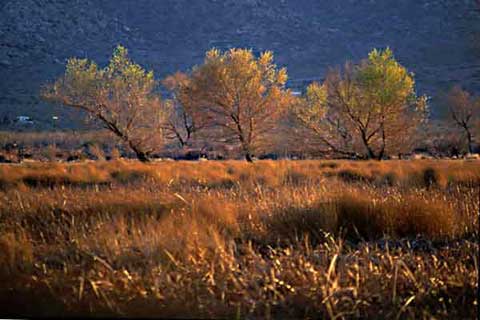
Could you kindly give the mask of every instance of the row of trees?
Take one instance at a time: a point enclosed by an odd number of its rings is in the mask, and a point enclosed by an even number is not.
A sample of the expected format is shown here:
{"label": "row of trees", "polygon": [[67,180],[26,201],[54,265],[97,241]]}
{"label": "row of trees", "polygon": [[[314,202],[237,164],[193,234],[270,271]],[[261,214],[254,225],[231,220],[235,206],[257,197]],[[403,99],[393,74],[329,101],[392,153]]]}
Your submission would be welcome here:
{"label": "row of trees", "polygon": [[[224,52],[214,49],[207,52],[203,64],[196,66],[188,73],[176,73],[160,82],[170,93],[168,99],[161,99],[153,72],[148,72],[129,58],[127,50],[119,45],[115,50],[110,62],[104,69],[91,60],[73,58],[68,61],[65,73],[54,83],[43,87],[42,97],[49,101],[85,111],[89,118],[101,124],[112,132],[135,152],[139,160],[148,161],[149,155],[160,146],[164,138],[176,140],[182,148],[191,146],[194,140],[201,138],[205,141],[238,146],[247,160],[252,161],[253,154],[271,138],[281,124],[285,124],[291,134],[322,152],[348,157],[381,159],[389,155],[411,151],[419,130],[428,120],[427,98],[416,94],[414,76],[396,61],[391,50],[373,50],[366,59],[356,64],[348,63],[341,69],[331,70],[323,83],[311,83],[302,96],[294,96],[286,87],[287,71],[274,65],[272,52],[266,52],[255,58],[251,50],[234,49]],[[459,88],[454,88],[446,99],[450,108],[452,120],[466,133],[470,153],[473,147],[474,123],[479,116],[480,99],[474,99]]]}

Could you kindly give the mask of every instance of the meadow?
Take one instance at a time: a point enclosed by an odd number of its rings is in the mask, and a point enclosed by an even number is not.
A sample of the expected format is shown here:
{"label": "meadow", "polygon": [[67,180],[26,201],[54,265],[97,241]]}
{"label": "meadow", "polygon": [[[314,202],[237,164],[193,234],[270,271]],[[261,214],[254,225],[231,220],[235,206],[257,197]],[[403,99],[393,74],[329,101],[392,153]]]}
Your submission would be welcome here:
{"label": "meadow", "polygon": [[20,317],[43,316],[93,316],[268,319],[273,318],[360,318],[383,319],[418,318],[475,318],[478,305],[480,160],[424,160],[350,161],[344,160],[260,161],[250,164],[243,161],[159,161],[144,163],[119,159],[112,161],[96,161],[71,163],[33,162],[0,165],[0,315]]}

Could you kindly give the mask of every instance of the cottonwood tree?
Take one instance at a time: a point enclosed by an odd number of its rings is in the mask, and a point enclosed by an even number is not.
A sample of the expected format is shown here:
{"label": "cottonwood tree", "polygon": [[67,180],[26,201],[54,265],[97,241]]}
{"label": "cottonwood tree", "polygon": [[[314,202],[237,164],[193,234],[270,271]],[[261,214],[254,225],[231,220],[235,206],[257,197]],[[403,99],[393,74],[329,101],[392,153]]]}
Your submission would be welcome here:
{"label": "cottonwood tree", "polygon": [[251,162],[254,151],[267,139],[267,134],[275,127],[277,120],[285,106],[290,95],[285,88],[287,77],[286,68],[278,69],[273,62],[273,56],[272,52],[266,52],[256,58],[251,50],[241,49],[232,49],[223,53],[214,48],[207,53],[203,64],[193,69],[189,85],[183,89],[183,93],[195,102],[195,108],[203,120],[216,135],[220,135],[222,141],[226,143],[238,143],[246,160]]}
{"label": "cottonwood tree", "polygon": [[369,54],[368,58],[356,65],[347,62],[343,70],[330,71],[325,81],[322,85],[314,83],[309,86],[305,95],[293,108],[293,112],[301,126],[305,128],[316,136],[323,144],[327,151],[343,155],[372,159],[381,159],[390,154],[405,152],[411,145],[417,128],[425,121],[427,113],[426,97],[417,97],[413,75],[395,60],[393,53],[389,48],[383,51],[374,50]]}
{"label": "cottonwood tree", "polygon": [[447,96],[447,101],[451,122],[464,132],[467,142],[468,153],[473,153],[474,131],[479,124],[480,110],[480,98],[475,98],[468,92],[463,90],[458,86],[454,86],[449,92]]}
{"label": "cottonwood tree", "polygon": [[190,79],[188,75],[182,72],[178,72],[165,78],[162,82],[163,86],[169,90],[171,94],[171,98],[164,101],[166,115],[164,129],[167,138],[177,140],[181,148],[189,146],[195,134],[205,126],[201,117],[198,116],[197,111],[194,105],[195,101],[191,99],[191,97],[185,94],[186,90],[190,83]]}
{"label": "cottonwood tree", "polygon": [[425,123],[428,113],[426,96],[417,97],[415,87],[414,75],[396,61],[391,50],[387,49],[383,51],[374,50],[370,53],[369,58],[360,65],[357,76],[361,92],[365,94],[366,103],[370,109],[367,113],[367,120],[369,112],[373,114],[373,129],[371,134],[375,133],[374,142],[376,139],[376,156],[375,150],[371,153],[362,136],[362,141],[369,152],[369,157],[373,156],[381,159],[385,154],[402,153],[411,150],[420,126]]}
{"label": "cottonwood tree", "polygon": [[353,145],[353,138],[340,114],[333,108],[329,108],[328,99],[328,91],[326,85],[315,82],[308,86],[303,97],[295,99],[295,102],[291,104],[291,115],[293,115],[295,129],[297,137],[299,134],[304,141],[318,152],[325,153],[334,153],[338,155],[352,157],[357,155],[354,150]]}
{"label": "cottonwood tree", "polygon": [[119,45],[114,51],[108,66],[101,68],[94,62],[86,59],[73,58],[68,60],[65,72],[54,84],[48,85],[42,90],[42,97],[48,101],[84,111],[90,119],[98,122],[112,132],[132,150],[140,161],[149,161],[149,155],[160,142],[161,126],[164,117],[160,97],[155,93],[156,82],[152,71],[148,72],[129,58],[127,49]]}

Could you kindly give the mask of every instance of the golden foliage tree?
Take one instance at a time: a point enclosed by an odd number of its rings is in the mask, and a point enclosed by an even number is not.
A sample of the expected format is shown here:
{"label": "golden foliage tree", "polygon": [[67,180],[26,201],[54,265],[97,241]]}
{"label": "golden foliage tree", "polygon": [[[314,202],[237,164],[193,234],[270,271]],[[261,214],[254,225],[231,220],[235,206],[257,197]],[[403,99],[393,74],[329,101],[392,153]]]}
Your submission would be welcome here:
{"label": "golden foliage tree", "polygon": [[383,51],[373,50],[367,58],[357,65],[347,63],[342,71],[338,70],[330,72],[322,85],[314,83],[309,86],[305,95],[294,105],[293,112],[299,124],[309,132],[314,134],[325,147],[327,151],[343,155],[374,159],[381,159],[388,154],[401,153],[409,149],[415,133],[420,124],[425,120],[427,108],[425,97],[416,97],[413,75],[396,61],[391,50],[387,49]]}
{"label": "golden foliage tree", "polygon": [[54,84],[46,86],[42,91],[42,97],[48,101],[61,104],[68,107],[83,110],[92,119],[98,122],[113,133],[130,147],[140,161],[148,161],[148,156],[160,143],[161,124],[163,123],[163,115],[160,97],[155,93],[156,82],[152,71],[148,72],[129,58],[127,50],[121,46],[117,46],[109,63],[105,68],[100,68],[95,62],[84,59],[73,58],[68,60],[65,72]]}
{"label": "golden foliage tree", "polygon": [[266,52],[256,58],[251,50],[241,49],[232,49],[223,53],[213,48],[207,53],[203,64],[193,69],[189,84],[183,90],[183,94],[193,101],[196,110],[206,124],[219,136],[224,143],[238,143],[247,161],[251,162],[254,151],[264,142],[267,135],[274,127],[290,95],[285,88],[287,73],[285,69],[278,69],[273,62],[273,56],[272,52]]}
{"label": "golden foliage tree", "polygon": [[164,128],[167,138],[177,140],[179,144],[182,148],[188,146],[196,133],[204,127],[204,124],[202,120],[198,115],[197,110],[194,105],[194,101],[187,96],[184,89],[188,87],[190,83],[190,78],[186,73],[178,72],[165,78],[162,82],[163,86],[169,90],[171,94],[171,98],[164,101],[166,116]]}
{"label": "golden foliage tree", "polygon": [[454,86],[449,92],[447,96],[447,102],[451,120],[455,126],[459,128],[464,132],[467,142],[468,153],[473,153],[473,146],[475,129],[478,131],[480,112],[480,97],[475,98],[468,92],[463,90],[458,86]]}
{"label": "golden foliage tree", "polygon": [[303,97],[297,98],[292,105],[291,114],[293,115],[295,127],[297,135],[301,135],[302,140],[306,142],[312,148],[322,153],[333,153],[344,156],[355,156],[353,145],[353,138],[340,115],[334,108],[329,108],[328,99],[328,92],[326,84],[322,84],[315,82],[308,86]]}

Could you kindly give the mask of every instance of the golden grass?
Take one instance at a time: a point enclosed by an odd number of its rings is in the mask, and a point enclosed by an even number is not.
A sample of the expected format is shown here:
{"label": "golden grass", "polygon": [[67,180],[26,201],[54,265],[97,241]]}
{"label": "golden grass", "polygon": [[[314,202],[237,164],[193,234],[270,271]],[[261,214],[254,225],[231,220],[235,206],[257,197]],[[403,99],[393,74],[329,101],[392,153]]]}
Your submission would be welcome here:
{"label": "golden grass", "polygon": [[199,162],[170,161],[148,164],[144,164],[133,161],[118,160],[110,162],[103,161],[93,162],[84,162],[68,164],[34,162],[21,165],[0,165],[0,184],[37,180],[39,185],[44,181],[51,181],[51,184],[75,184],[81,182],[93,184],[112,182],[128,183],[143,178],[149,178],[160,183],[183,183],[200,185],[207,187],[216,186],[220,187],[231,186],[236,183],[247,184],[259,184],[275,187],[286,183],[293,184],[314,183],[333,176],[345,182],[352,183],[356,182],[383,185],[404,186],[408,188],[417,187],[437,187],[444,188],[451,184],[465,184],[474,183],[480,179],[480,168],[478,160],[453,161],[445,160],[386,161],[382,162],[370,161],[361,162],[347,161],[261,161],[253,165],[240,161],[211,162],[207,163]]}
{"label": "golden grass", "polygon": [[241,161],[211,162],[163,162],[144,164],[132,161],[70,163],[32,163],[0,166],[0,278],[5,284],[0,291],[0,314],[19,316],[74,316],[227,317],[352,318],[473,317],[477,290],[478,245],[474,240],[478,233],[480,161],[389,161],[385,162],[319,161],[260,161],[252,165]]}

